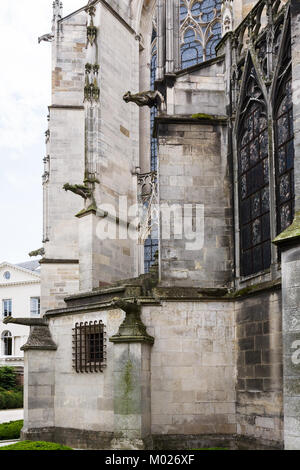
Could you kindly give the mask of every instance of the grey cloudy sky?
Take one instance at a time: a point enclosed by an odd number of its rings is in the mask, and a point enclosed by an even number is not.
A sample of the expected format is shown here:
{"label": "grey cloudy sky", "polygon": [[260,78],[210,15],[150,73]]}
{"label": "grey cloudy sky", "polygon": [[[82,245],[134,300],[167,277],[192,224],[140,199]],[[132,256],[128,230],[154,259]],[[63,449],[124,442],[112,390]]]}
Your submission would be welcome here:
{"label": "grey cloudy sky", "polygon": [[[28,260],[28,252],[42,247],[42,195],[41,176],[43,172],[42,160],[45,154],[44,134],[47,127],[47,107],[50,103],[51,75],[51,44],[43,42],[39,45],[36,38],[51,31],[52,9],[53,0],[15,0],[7,3],[2,0],[0,8],[0,55],[2,64],[0,78],[0,207],[0,262],[5,261],[14,263]],[[87,4],[86,0],[64,0],[64,16]]]}

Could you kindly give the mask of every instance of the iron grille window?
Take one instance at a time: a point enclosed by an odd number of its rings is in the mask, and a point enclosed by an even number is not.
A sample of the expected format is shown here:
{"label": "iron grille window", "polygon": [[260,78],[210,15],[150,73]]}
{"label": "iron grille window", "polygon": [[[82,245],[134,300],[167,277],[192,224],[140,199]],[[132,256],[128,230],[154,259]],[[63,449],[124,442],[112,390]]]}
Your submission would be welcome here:
{"label": "iron grille window", "polygon": [[92,321],[88,322],[76,323],[73,332],[73,367],[77,373],[86,373],[103,372],[103,369],[106,365],[106,337],[104,324],[100,321]]}
{"label": "iron grille window", "polygon": [[283,86],[279,103],[276,115],[275,134],[275,157],[276,179],[277,218],[277,232],[278,234],[285,230],[292,223],[294,215],[294,199],[295,195],[294,184],[294,141],[293,118],[292,87],[291,78]]}
{"label": "iron grille window", "polygon": [[3,317],[13,316],[12,315],[12,300],[10,299],[4,299],[2,302],[2,309]]}
{"label": "iron grille window", "polygon": [[222,0],[203,0],[199,1],[189,0],[181,0],[180,5],[180,26],[181,48],[181,65],[182,69],[192,66],[215,57],[215,48],[221,38],[221,10]]}
{"label": "iron grille window", "polygon": [[[260,104],[250,104],[249,108],[244,117],[242,127],[239,150],[239,189],[240,211],[240,227],[241,235],[240,239],[241,259],[241,274],[244,276],[251,275],[268,268],[271,263],[270,216],[269,179],[268,150],[268,123],[265,111]],[[254,84],[250,84],[254,96],[256,93]]]}

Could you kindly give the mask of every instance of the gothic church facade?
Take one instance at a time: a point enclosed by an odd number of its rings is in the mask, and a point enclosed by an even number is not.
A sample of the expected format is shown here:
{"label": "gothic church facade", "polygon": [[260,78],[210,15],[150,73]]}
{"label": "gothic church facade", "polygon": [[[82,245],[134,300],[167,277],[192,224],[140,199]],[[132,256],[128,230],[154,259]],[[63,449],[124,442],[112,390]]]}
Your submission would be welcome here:
{"label": "gothic church facade", "polygon": [[[59,441],[79,448],[112,449],[176,449],[215,446],[235,448],[300,448],[300,230],[300,6],[298,1],[268,0],[91,0],[79,10],[63,18],[61,2],[55,0],[52,33],[52,102],[49,109],[44,178],[44,248],[41,263],[41,306],[44,318],[33,323],[25,350],[25,417],[22,438]],[[191,222],[190,233],[196,234],[196,243],[184,238],[179,224],[151,210],[155,207],[173,208],[174,221]],[[128,207],[143,206],[143,216],[135,226],[128,221]]]}

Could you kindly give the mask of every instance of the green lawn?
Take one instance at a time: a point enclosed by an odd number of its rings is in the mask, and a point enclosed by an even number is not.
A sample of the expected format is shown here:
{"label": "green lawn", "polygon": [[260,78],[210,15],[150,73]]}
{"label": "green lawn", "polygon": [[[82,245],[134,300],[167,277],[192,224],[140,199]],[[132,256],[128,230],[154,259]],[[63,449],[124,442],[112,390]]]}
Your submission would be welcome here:
{"label": "green lawn", "polygon": [[3,447],[0,447],[0,451],[3,450],[44,450],[48,451],[67,450],[73,450],[69,447],[58,444],[49,442],[38,441],[34,442],[30,441],[23,441],[15,444],[8,445]]}

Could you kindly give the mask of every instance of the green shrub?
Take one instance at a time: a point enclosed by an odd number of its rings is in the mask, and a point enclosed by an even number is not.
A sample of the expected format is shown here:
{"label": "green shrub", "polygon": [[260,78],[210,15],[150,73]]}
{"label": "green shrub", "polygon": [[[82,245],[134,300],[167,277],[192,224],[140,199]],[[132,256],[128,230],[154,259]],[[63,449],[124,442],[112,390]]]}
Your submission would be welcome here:
{"label": "green shrub", "polygon": [[0,410],[3,409],[12,409],[23,408],[23,392],[21,391],[0,391]]}
{"label": "green shrub", "polygon": [[30,441],[23,441],[15,444],[7,445],[9,446],[0,447],[0,450],[31,450],[29,451],[36,450],[56,451],[59,450],[73,450],[72,448],[58,444],[49,442],[38,441],[34,442]]}
{"label": "green shrub", "polygon": [[6,367],[0,367],[0,387],[6,390],[12,390],[16,388],[17,386],[17,375],[14,368],[5,366]]}
{"label": "green shrub", "polygon": [[20,436],[20,432],[23,426],[23,420],[19,420],[17,421],[13,421],[6,423],[4,423],[0,424],[0,440],[2,440],[19,439]]}

